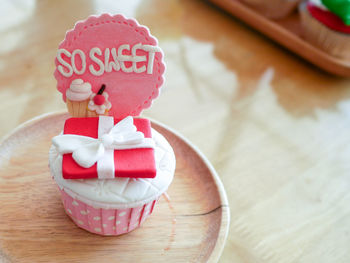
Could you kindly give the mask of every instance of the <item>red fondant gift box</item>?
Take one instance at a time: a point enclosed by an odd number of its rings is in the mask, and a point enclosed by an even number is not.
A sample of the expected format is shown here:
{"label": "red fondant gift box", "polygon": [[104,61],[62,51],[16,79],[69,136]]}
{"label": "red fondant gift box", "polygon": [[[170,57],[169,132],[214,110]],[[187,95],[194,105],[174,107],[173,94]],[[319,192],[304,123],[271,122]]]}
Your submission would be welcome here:
{"label": "red fondant gift box", "polygon": [[[76,135],[77,139],[83,138],[88,142],[81,143],[81,147],[85,147],[84,152],[95,151],[91,156],[95,156],[99,151],[103,151],[102,158],[97,160],[93,165],[87,168],[79,165],[74,157],[74,152],[63,154],[62,174],[65,179],[109,178],[119,177],[140,178],[154,178],[156,175],[156,168],[153,148],[149,146],[144,146],[144,144],[135,144],[135,139],[128,134],[125,134],[125,127],[119,130],[123,132],[119,134],[117,125],[122,124],[125,120],[114,119],[113,117],[100,116],[95,118],[71,118],[66,121],[64,129],[64,135]],[[146,119],[126,117],[136,131],[137,135],[144,137],[147,141],[152,139],[150,121]],[[113,138],[108,135],[107,137],[102,135],[109,134],[112,128],[116,131],[114,135],[115,142],[125,137],[128,143],[119,145],[119,147],[108,147],[105,142],[111,141],[110,144],[113,145]],[[136,134],[134,131],[129,134]],[[136,135],[136,140],[140,137]]]}

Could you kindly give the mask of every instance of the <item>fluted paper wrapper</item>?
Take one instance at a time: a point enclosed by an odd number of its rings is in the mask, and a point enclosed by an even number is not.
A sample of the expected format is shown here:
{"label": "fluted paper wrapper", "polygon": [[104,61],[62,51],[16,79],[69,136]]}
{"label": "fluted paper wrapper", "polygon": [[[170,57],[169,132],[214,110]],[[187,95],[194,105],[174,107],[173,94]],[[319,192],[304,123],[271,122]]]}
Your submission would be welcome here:
{"label": "fluted paper wrapper", "polygon": [[125,234],[139,227],[152,212],[155,205],[159,197],[141,206],[121,209],[106,209],[92,206],[70,196],[64,189],[60,189],[62,201],[67,214],[77,226],[92,233],[105,236],[113,236]]}
{"label": "fluted paper wrapper", "polygon": [[69,113],[72,117],[85,117],[89,116],[87,114],[88,109],[87,109],[89,101],[89,99],[82,101],[72,101],[67,98],[66,101],[67,108]]}

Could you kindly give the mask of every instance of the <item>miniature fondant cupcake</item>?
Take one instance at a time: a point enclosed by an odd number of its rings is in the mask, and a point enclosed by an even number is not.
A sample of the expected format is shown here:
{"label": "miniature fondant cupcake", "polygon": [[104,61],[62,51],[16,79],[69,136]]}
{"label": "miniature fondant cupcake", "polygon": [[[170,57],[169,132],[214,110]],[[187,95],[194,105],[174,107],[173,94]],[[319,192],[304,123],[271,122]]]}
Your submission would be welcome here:
{"label": "miniature fondant cupcake", "polygon": [[76,117],[86,117],[87,115],[87,108],[91,94],[92,94],[91,87],[90,83],[86,82],[85,82],[81,79],[76,79],[71,82],[71,84],[68,90],[67,88],[66,95],[66,102],[68,110],[71,116]]}
{"label": "miniature fondant cupcake", "polygon": [[[138,117],[142,110],[150,106],[159,93],[162,84],[165,67],[162,53],[155,38],[151,36],[147,28],[139,25],[135,20],[116,15],[104,14],[100,16],[91,16],[87,20],[78,22],[73,29],[67,32],[65,40],[61,42],[55,62],[56,66],[55,76],[58,90],[67,96],[67,102],[77,101],[86,103],[84,116],[83,110],[77,114],[72,110],[77,118],[66,119],[62,134],[53,137],[49,155],[49,164],[51,173],[60,190],[65,211],[77,226],[96,234],[105,235],[118,235],[127,233],[138,227],[151,214],[158,199],[168,188],[173,179],[175,168],[175,155],[170,145],[162,135],[151,128],[151,121]],[[96,94],[91,94],[91,87],[101,87]]]}
{"label": "miniature fondant cupcake", "polygon": [[270,1],[264,0],[241,0],[265,16],[272,19],[280,19],[285,17],[295,10],[300,0],[268,0]]}
{"label": "miniature fondant cupcake", "polygon": [[103,91],[105,90],[105,85],[103,84],[99,91],[95,94],[91,94],[90,99],[88,105],[88,109],[87,116],[90,117],[96,117],[100,115],[108,115],[108,111],[109,111],[112,105],[111,104],[108,100],[108,96],[107,92]]}
{"label": "miniature fondant cupcake", "polygon": [[350,1],[346,0],[311,0],[300,4],[299,7],[304,37],[310,42],[332,55],[346,60],[350,60]]}

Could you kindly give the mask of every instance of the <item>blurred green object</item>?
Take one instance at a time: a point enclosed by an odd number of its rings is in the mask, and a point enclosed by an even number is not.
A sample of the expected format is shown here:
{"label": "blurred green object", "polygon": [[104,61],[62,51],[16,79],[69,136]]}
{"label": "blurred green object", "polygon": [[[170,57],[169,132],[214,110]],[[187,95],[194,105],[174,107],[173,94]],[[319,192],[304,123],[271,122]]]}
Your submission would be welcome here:
{"label": "blurred green object", "polygon": [[346,25],[350,26],[350,0],[321,0],[324,5],[331,11],[335,14],[342,19],[342,20]]}

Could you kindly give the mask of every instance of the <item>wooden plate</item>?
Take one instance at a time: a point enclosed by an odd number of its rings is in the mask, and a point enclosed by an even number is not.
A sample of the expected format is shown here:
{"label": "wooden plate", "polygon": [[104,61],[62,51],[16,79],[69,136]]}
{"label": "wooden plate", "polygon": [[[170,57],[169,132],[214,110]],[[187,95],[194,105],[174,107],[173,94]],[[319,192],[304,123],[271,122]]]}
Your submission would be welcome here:
{"label": "wooden plate", "polygon": [[85,231],[75,226],[64,212],[57,187],[49,174],[48,163],[48,153],[51,138],[60,132],[68,115],[64,113],[53,113],[37,117],[20,126],[4,139],[0,146],[0,262],[166,262],[217,262],[223,248],[227,235],[229,223],[229,208],[225,192],[221,182],[210,163],[188,141],[159,123],[153,122],[152,126],[166,137],[174,149],[177,161],[175,178],[168,191],[169,199],[165,196],[161,199],[150,218],[138,229],[128,234],[115,237],[102,237]]}
{"label": "wooden plate", "polygon": [[301,37],[301,32],[302,32],[300,23],[299,14],[296,12],[285,18],[278,20],[271,20],[258,13],[258,12],[237,0],[208,0],[224,9],[231,14],[235,16],[254,28],[303,58],[322,69],[333,74],[346,77],[350,77],[350,63],[330,55],[309,43]]}

